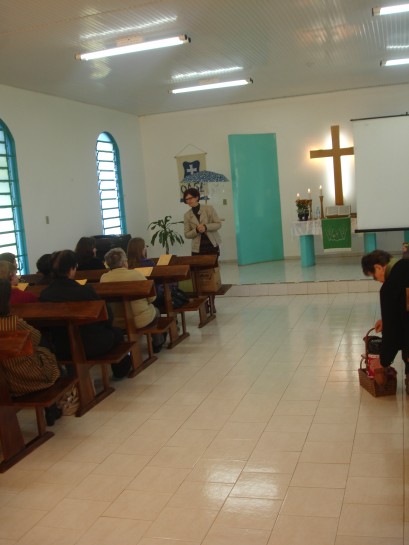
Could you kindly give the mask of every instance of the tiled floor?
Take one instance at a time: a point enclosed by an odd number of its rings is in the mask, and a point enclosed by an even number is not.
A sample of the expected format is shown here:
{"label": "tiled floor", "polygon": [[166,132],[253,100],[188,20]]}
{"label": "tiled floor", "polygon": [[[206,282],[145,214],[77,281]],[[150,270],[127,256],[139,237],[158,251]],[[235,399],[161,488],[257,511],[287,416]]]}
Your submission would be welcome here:
{"label": "tiled floor", "polygon": [[[402,390],[402,368],[399,362],[398,396],[376,399],[360,389],[356,372],[363,346],[362,337],[378,316],[378,298],[376,293],[333,294],[217,298],[217,319],[202,329],[197,329],[197,316],[188,316],[191,337],[173,349],[161,352],[159,361],[135,378],[115,384],[116,392],[82,418],[64,417],[55,426],[55,437],[0,477],[0,545],[403,545],[409,545],[409,535],[403,536],[409,513],[405,495],[408,483],[406,446],[408,442],[407,402]],[[27,430],[33,420],[24,415]]]}
{"label": "tiled floor", "polygon": [[330,255],[316,258],[316,265],[311,267],[303,268],[299,259],[289,259],[281,261],[273,261],[242,266],[238,266],[236,262],[231,261],[221,262],[223,282],[237,285],[256,284],[269,284],[278,283],[344,281],[365,280],[360,264],[361,256],[345,256],[341,257],[334,255]]}

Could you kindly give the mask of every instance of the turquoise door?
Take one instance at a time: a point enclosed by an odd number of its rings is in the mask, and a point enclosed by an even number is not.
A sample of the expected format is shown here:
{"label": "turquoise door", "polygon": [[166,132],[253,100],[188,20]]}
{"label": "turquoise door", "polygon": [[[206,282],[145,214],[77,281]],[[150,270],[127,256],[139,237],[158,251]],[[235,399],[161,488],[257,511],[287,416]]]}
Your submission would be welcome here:
{"label": "turquoise door", "polygon": [[276,134],[246,134],[244,135],[229,135],[228,139],[229,143],[233,195],[238,261],[239,265],[278,260],[282,260],[284,256],[283,245],[281,211],[277,157]]}

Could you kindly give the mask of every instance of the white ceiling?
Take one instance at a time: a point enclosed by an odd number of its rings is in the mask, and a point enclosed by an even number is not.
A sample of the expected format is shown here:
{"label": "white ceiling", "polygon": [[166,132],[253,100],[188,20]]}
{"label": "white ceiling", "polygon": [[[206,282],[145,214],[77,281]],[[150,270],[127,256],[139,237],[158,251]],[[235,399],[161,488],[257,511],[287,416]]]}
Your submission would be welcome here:
{"label": "white ceiling", "polygon": [[[375,0],[296,0],[0,0],[0,83],[7,85],[136,114],[136,116],[275,98],[409,82],[409,66],[390,68],[379,66],[382,59],[409,56],[409,50],[387,50],[388,46],[409,45],[409,14],[373,17],[370,9],[380,4]],[[113,46],[118,39],[138,36],[148,40],[181,34],[191,36],[191,43],[187,45],[87,62],[75,60],[75,54]],[[171,79],[176,75],[230,67],[243,67],[230,74],[210,77],[219,79],[253,78],[254,84],[243,87],[175,95],[168,94],[168,90],[189,82],[193,84],[209,77],[192,76],[177,84]]]}

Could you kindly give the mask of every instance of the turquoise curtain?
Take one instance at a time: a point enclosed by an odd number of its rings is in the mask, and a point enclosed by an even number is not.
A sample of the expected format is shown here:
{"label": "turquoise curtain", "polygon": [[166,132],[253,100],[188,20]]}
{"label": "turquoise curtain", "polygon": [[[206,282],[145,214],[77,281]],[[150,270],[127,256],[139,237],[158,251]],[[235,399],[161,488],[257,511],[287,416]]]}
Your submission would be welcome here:
{"label": "turquoise curtain", "polygon": [[228,139],[229,143],[234,209],[238,258],[238,264],[243,265],[267,261],[280,260],[284,257],[277,155],[276,134],[261,134],[229,135]]}

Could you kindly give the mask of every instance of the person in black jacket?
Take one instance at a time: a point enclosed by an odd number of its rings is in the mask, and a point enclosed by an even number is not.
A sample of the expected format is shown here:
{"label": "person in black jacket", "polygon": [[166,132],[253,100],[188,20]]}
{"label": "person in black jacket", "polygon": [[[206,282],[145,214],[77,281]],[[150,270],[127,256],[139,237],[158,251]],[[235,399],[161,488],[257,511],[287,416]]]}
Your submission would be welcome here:
{"label": "person in black jacket", "polygon": [[[49,302],[82,301],[101,300],[99,296],[90,285],[80,285],[74,280],[77,267],[77,256],[72,250],[64,250],[53,254],[52,269],[55,280],[41,292],[40,301]],[[86,356],[90,358],[96,358],[106,353],[123,340],[122,330],[112,326],[112,314],[108,306],[109,320],[80,326],[80,332]],[[64,328],[53,328],[53,337],[57,358],[64,360],[70,358],[70,350],[68,334]],[[119,363],[111,366],[114,378],[119,379],[125,377],[129,372],[131,365],[129,354]]]}
{"label": "person in black jacket", "polygon": [[405,377],[406,393],[409,394],[409,313],[406,308],[406,288],[409,288],[409,259],[395,259],[389,253],[382,250],[376,250],[362,257],[362,268],[365,275],[370,276],[383,284],[380,290],[381,319],[376,322],[375,330],[382,333],[382,341],[380,351],[380,361],[383,368],[391,365],[398,351],[402,350],[402,359],[405,364]]}

